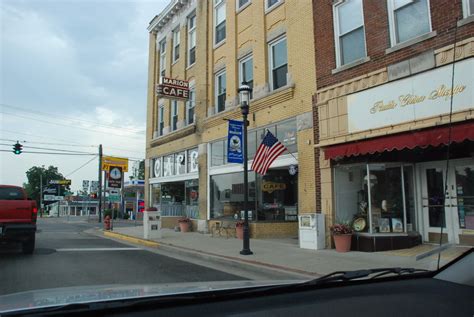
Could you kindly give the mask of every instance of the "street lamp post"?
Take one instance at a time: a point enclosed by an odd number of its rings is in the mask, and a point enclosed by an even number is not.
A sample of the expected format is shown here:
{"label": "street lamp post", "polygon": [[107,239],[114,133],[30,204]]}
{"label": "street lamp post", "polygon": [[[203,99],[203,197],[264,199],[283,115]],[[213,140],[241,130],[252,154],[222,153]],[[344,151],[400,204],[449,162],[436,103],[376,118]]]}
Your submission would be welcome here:
{"label": "street lamp post", "polygon": [[252,90],[250,86],[244,81],[241,85],[238,90],[240,101],[241,112],[243,116],[243,156],[244,178],[244,215],[243,238],[243,248],[240,252],[240,254],[245,255],[250,255],[254,253],[250,249],[249,233],[248,212],[248,167],[247,134],[247,130],[248,122],[247,118],[249,111],[250,94]]}

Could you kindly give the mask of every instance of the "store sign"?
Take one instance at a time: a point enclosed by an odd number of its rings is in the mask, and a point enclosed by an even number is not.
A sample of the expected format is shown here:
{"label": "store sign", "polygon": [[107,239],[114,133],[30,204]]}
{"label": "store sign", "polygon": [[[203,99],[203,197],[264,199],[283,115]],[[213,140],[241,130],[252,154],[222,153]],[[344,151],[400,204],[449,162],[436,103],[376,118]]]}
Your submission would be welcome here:
{"label": "store sign", "polygon": [[453,113],[474,108],[474,62],[474,58],[455,63],[454,82],[453,88],[451,89],[452,64],[445,66],[387,84],[349,95],[347,99],[348,119],[348,132],[351,133],[398,124],[449,113],[451,94],[453,98]]}
{"label": "store sign", "polygon": [[71,185],[71,180],[69,179],[63,179],[61,180],[50,180],[49,183],[51,185]]}
{"label": "store sign", "polygon": [[102,170],[109,172],[111,167],[121,167],[123,172],[128,172],[128,158],[124,158],[108,156],[103,156],[102,159]]}
{"label": "store sign", "polygon": [[122,167],[118,166],[113,166],[115,167],[110,167],[110,171],[108,174],[108,188],[121,188],[123,177]]}
{"label": "store sign", "polygon": [[228,120],[228,124],[227,157],[227,163],[244,163],[243,152],[243,121]]}
{"label": "store sign", "polygon": [[189,100],[189,81],[175,79],[164,77],[160,77],[160,81],[156,88],[156,92],[157,96],[164,98],[175,99],[180,99]]}
{"label": "store sign", "polygon": [[262,186],[262,191],[265,192],[271,193],[278,190],[285,190],[286,188],[286,184],[284,183],[279,183],[273,182],[263,181]]}

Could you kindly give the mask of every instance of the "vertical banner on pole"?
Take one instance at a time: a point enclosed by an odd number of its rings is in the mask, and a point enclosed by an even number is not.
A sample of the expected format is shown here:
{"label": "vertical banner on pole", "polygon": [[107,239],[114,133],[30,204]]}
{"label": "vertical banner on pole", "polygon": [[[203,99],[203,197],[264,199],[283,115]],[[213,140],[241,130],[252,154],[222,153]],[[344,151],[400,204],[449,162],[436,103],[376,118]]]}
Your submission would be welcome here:
{"label": "vertical banner on pole", "polygon": [[241,121],[229,120],[228,130],[227,151],[227,163],[244,163],[243,154],[243,147],[242,149],[243,141],[243,122]]}

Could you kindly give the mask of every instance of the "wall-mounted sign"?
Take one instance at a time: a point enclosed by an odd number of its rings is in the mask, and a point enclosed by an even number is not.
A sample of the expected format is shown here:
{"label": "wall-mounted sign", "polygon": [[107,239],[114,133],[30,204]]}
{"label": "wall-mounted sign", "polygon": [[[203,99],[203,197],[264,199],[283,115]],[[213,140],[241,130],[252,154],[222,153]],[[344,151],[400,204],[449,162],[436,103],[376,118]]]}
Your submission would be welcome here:
{"label": "wall-mounted sign", "polygon": [[394,125],[449,113],[451,95],[453,95],[453,112],[472,109],[474,105],[474,58],[455,63],[454,84],[451,89],[452,65],[443,66],[426,72],[349,95],[347,99],[348,119],[348,132],[350,133]]}
{"label": "wall-mounted sign", "polygon": [[114,167],[110,167],[110,171],[111,172],[107,173],[108,177],[108,188],[121,188],[121,187],[123,176],[122,168],[118,166],[112,166]]}
{"label": "wall-mounted sign", "polygon": [[265,192],[271,193],[274,191],[281,190],[285,190],[286,188],[286,184],[284,183],[279,183],[273,182],[263,181],[262,186],[262,191]]}
{"label": "wall-mounted sign", "polygon": [[110,167],[117,167],[117,166],[122,168],[122,172],[128,172],[128,159],[126,158],[115,157],[109,156],[103,156],[102,159],[102,170],[109,172]]}
{"label": "wall-mounted sign", "polygon": [[156,95],[163,98],[189,100],[189,81],[175,79],[164,77],[160,77],[159,83],[156,87]]}
{"label": "wall-mounted sign", "polygon": [[232,163],[244,163],[243,152],[243,138],[242,140],[243,134],[243,121],[228,120],[228,138],[227,143],[228,141],[227,152],[227,162]]}
{"label": "wall-mounted sign", "polygon": [[290,165],[288,169],[289,173],[289,174],[293,176],[297,174],[298,170],[298,166],[296,165]]}

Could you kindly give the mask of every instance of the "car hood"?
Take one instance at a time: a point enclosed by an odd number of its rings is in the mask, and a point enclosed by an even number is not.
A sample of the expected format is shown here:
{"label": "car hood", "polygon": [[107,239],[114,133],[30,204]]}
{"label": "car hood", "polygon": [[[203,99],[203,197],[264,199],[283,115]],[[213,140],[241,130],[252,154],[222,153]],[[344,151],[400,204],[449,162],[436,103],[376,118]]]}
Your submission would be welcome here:
{"label": "car hood", "polygon": [[0,296],[0,313],[34,309],[80,303],[102,302],[128,299],[160,296],[180,294],[189,294],[210,291],[235,289],[262,286],[281,285],[301,282],[301,280],[284,280],[280,281],[229,281],[207,282],[179,283],[148,284],[126,285],[117,284],[109,285],[98,285],[59,288],[28,291]]}

